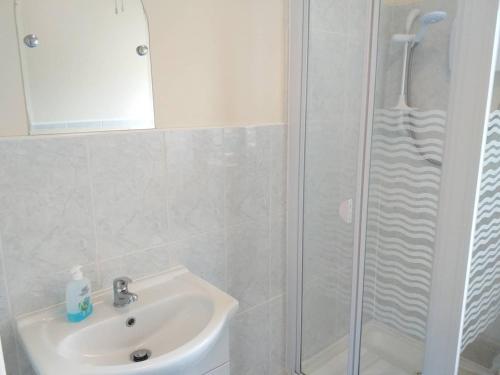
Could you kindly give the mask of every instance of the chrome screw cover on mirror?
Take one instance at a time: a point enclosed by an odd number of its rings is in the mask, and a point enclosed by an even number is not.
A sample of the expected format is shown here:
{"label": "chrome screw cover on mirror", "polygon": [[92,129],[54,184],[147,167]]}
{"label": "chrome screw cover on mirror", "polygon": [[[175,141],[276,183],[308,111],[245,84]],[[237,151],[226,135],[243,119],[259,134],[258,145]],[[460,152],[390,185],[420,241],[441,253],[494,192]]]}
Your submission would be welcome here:
{"label": "chrome screw cover on mirror", "polygon": [[147,55],[149,50],[148,46],[144,45],[139,45],[136,49],[136,51],[139,56],[143,56]]}
{"label": "chrome screw cover on mirror", "polygon": [[36,34],[29,34],[25,36],[23,40],[25,45],[30,48],[34,48],[38,47],[40,43],[38,38]]}

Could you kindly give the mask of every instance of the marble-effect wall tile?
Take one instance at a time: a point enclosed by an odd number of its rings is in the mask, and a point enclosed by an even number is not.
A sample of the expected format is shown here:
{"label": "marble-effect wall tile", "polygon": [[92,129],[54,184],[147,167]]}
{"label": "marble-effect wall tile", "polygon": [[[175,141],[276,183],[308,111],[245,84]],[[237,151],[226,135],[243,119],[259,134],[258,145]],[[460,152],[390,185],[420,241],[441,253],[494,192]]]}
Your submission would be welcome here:
{"label": "marble-effect wall tile", "polygon": [[5,319],[0,325],[0,335],[2,343],[3,354],[5,363],[6,370],[8,375],[20,375],[18,369],[18,360],[16,339],[13,327],[11,321]]}
{"label": "marble-effect wall tile", "polygon": [[203,234],[173,243],[170,246],[171,255],[173,264],[181,264],[187,267],[190,271],[206,280],[225,291],[227,290],[227,273],[226,275],[227,264],[223,230],[218,232]]}
{"label": "marble-effect wall tile", "polygon": [[269,308],[269,319],[270,323],[269,330],[270,360],[270,375],[282,375],[286,374],[286,310],[285,302],[286,302],[285,296],[281,296],[271,300]]}
{"label": "marble-effect wall tile", "polygon": [[[15,316],[62,302],[72,266],[82,264],[94,290],[111,287],[113,278],[124,275],[137,279],[164,271],[177,264],[183,264],[194,273],[240,299],[240,311],[233,323],[231,355],[234,359],[233,374],[276,375],[282,360],[282,313],[276,301],[282,300],[285,292],[284,231],[285,225],[286,129],[283,125],[224,129],[203,129],[117,133],[8,140],[0,140],[0,273],[0,333],[8,358],[8,375],[34,375],[33,370],[14,328]],[[264,344],[248,355],[248,348],[259,340]]]}
{"label": "marble-effect wall tile", "polygon": [[[65,297],[65,288],[67,283],[71,278],[70,269],[78,263],[76,262],[68,265],[67,270],[55,272],[49,272],[45,274],[28,274],[24,271],[20,270],[20,277],[28,275],[22,283],[17,281],[13,282],[9,281],[9,291],[13,314],[16,315],[30,312],[63,302]],[[83,271],[86,277],[91,281],[93,285],[98,285],[98,279],[96,263],[93,263],[83,266]]]}
{"label": "marble-effect wall tile", "polygon": [[270,167],[270,217],[274,220],[282,219],[286,216],[287,182],[287,128],[283,126],[272,126],[270,129],[271,156]]}
{"label": "marble-effect wall tile", "polygon": [[270,327],[269,310],[269,304],[263,304],[243,313],[237,314],[231,323],[230,340],[230,348],[231,370],[233,374],[244,375],[255,375],[270,374],[270,352],[269,331]]}
{"label": "marble-effect wall tile", "polygon": [[14,312],[21,313],[32,308],[40,307],[39,302],[34,302],[44,291],[34,288],[49,276],[64,270],[68,270],[75,264],[88,264],[95,261],[96,253],[92,216],[86,143],[82,138],[59,138],[51,139],[8,140],[0,143],[0,213],[0,229],[5,262],[6,276],[10,290]]}
{"label": "marble-effect wall tile", "polygon": [[105,289],[112,287],[114,278],[125,276],[130,277],[132,280],[141,278],[168,270],[172,265],[169,247],[165,245],[154,248],[132,253],[119,257],[113,258],[100,262],[99,266],[100,278],[100,283],[99,288]]}
{"label": "marble-effect wall tile", "polygon": [[271,219],[270,226],[270,261],[270,289],[269,293],[271,298],[284,294],[286,290],[286,223],[285,219],[281,218],[279,220]]}
{"label": "marble-effect wall tile", "polygon": [[104,259],[124,255],[131,252],[147,249],[164,244],[167,240],[167,220],[166,201],[164,140],[159,132],[95,136],[89,138],[90,161],[97,241],[99,249],[99,258]]}
{"label": "marble-effect wall tile", "polygon": [[220,229],[224,224],[224,162],[223,129],[204,129],[196,131],[189,131],[183,130],[166,132],[167,194],[169,222],[169,233],[173,239],[179,239]]}
{"label": "marble-effect wall tile", "polygon": [[[9,300],[7,287],[6,282],[6,278],[3,257],[1,257],[0,260],[0,324],[9,321],[11,317],[11,308]],[[0,254],[2,254],[2,247],[1,236],[0,239]]]}
{"label": "marble-effect wall tile", "polygon": [[250,308],[263,303],[269,299],[270,271],[269,224],[267,220],[264,221],[248,223],[226,228],[226,244],[228,276],[228,292],[240,301],[240,311],[244,311]]}
{"label": "marble-effect wall tile", "polygon": [[[17,370],[19,374],[20,375],[38,375],[35,371],[33,366],[32,365],[24,348],[18,337],[17,338],[17,357],[18,365]],[[7,374],[10,375],[10,373]]]}
{"label": "marble-effect wall tile", "polygon": [[269,212],[270,199],[269,195],[270,183],[270,127],[260,126],[259,127],[237,128],[224,128],[225,177],[225,217],[226,225],[236,225],[251,220],[257,220],[267,216]]}

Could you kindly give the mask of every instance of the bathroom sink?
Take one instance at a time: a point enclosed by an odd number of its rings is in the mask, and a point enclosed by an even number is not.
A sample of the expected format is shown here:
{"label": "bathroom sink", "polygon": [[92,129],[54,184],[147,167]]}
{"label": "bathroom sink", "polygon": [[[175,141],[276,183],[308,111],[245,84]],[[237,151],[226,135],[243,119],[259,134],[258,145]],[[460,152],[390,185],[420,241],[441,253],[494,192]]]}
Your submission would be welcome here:
{"label": "bathroom sink", "polygon": [[136,281],[129,286],[139,297],[137,301],[124,308],[113,307],[113,298],[111,289],[93,295],[94,314],[81,323],[69,323],[65,318],[64,305],[58,305],[45,310],[18,317],[18,329],[24,345],[35,368],[40,374],[47,375],[72,374],[76,375],[107,374],[133,375],[140,374],[156,375],[189,373],[186,369],[192,364],[202,361],[214,347],[227,329],[227,322],[238,309],[238,301],[191,273],[185,267],[176,267],[162,274]]}

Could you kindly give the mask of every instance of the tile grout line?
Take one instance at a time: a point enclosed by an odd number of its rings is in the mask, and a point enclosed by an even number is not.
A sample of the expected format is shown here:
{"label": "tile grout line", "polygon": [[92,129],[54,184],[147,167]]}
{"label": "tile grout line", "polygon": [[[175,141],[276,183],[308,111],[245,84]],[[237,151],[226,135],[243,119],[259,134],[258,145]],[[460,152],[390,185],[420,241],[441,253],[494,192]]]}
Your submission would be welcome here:
{"label": "tile grout line", "polygon": [[273,188],[272,177],[272,170],[275,147],[273,141],[275,137],[274,136],[273,128],[269,128],[268,131],[269,142],[268,171],[267,175],[268,181],[268,213],[267,217],[268,225],[268,232],[267,236],[268,248],[268,309],[267,313],[268,315],[268,352],[267,350],[268,370],[269,374],[271,375],[272,363],[272,335],[273,329],[271,307],[270,299],[272,294],[272,256],[273,252],[272,245],[272,225],[271,220],[273,200],[272,195]]}
{"label": "tile grout line", "polygon": [[[227,174],[228,166],[226,150],[227,152],[227,141],[228,131],[223,128],[222,131],[222,148],[223,182],[223,234],[224,258],[225,288],[227,293],[231,295],[230,290],[229,261],[228,238],[228,230],[230,227],[228,226],[227,203],[227,186],[228,178]],[[234,318],[230,321],[233,323],[229,325],[229,358],[230,362],[233,362],[232,356],[233,356],[232,344],[234,336],[231,333],[232,330],[234,335]],[[238,301],[239,306],[241,306],[239,299]]]}
{"label": "tile grout line", "polygon": [[164,247],[168,247],[180,244],[186,241],[193,239],[199,239],[206,236],[223,233],[222,228],[217,230],[210,231],[204,232],[200,232],[184,238],[178,239],[153,246],[139,249],[140,250],[135,250],[122,255],[113,256],[108,258],[102,258],[102,263],[121,259],[126,257],[140,254],[146,252],[158,249]]}
{"label": "tile grout line", "polygon": [[267,304],[271,304],[280,299],[285,297],[285,293],[283,293],[278,295],[277,295],[274,297],[260,303],[237,313],[236,316],[238,316],[245,315],[245,314],[253,312],[253,311],[266,305]]}
{"label": "tile grout line", "polygon": [[101,272],[101,266],[99,257],[99,253],[97,235],[97,222],[96,218],[95,197],[94,183],[93,172],[93,160],[92,155],[90,149],[90,144],[88,136],[85,140],[87,163],[87,169],[89,185],[90,194],[91,212],[91,216],[94,238],[95,253],[95,257],[94,262],[96,271],[97,283],[101,289],[102,288],[101,284],[103,280]]}
{"label": "tile grout line", "polygon": [[[168,158],[167,141],[168,131],[161,131],[162,141],[163,167],[164,197],[164,217],[166,221],[166,226],[165,231],[166,241],[163,245],[155,246],[155,247],[143,250],[144,252],[149,250],[163,246],[169,247],[172,243],[176,243],[177,241],[168,241],[170,225],[170,206],[169,202],[168,189],[169,180],[168,179]],[[169,266],[173,266],[173,257],[171,248],[168,248],[168,262]]]}
{"label": "tile grout line", "polygon": [[270,299],[272,290],[271,286],[272,284],[271,280],[272,272],[271,268],[272,256],[273,251],[271,237],[272,239],[272,225],[271,221],[273,201],[272,196],[272,188],[273,186],[271,177],[272,173],[273,158],[274,154],[273,133],[272,129],[269,129],[269,143],[270,145],[269,150],[268,173],[268,203],[268,213],[267,217],[268,223],[268,296]]}

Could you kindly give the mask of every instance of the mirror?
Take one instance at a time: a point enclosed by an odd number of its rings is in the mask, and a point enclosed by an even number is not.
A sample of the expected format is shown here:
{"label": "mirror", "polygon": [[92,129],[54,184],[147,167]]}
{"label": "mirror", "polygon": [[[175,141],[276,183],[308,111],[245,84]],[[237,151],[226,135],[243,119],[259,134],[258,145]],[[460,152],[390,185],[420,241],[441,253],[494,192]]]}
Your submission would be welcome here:
{"label": "mirror", "polygon": [[15,12],[30,134],[46,134],[111,130],[142,129],[154,128],[154,119],[148,20],[141,0],[22,0],[16,2]]}

